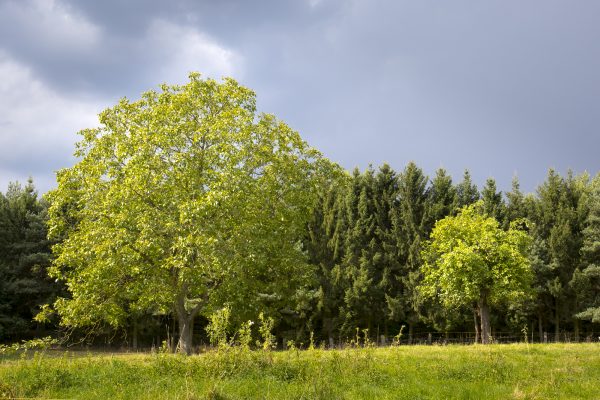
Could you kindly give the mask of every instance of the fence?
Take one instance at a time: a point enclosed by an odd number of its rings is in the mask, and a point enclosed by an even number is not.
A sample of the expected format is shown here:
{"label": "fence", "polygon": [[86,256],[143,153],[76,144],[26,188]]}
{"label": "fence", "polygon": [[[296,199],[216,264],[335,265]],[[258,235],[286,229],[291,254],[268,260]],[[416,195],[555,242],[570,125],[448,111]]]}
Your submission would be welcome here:
{"label": "fence", "polygon": [[[476,337],[475,332],[416,332],[411,335],[404,334],[400,339],[381,335],[375,341],[375,337],[370,337],[366,344],[362,334],[358,338],[333,338],[323,341],[315,341],[314,347],[329,349],[340,349],[356,347],[373,346],[379,347],[421,345],[471,345],[476,343]],[[537,332],[532,335],[528,333],[527,343],[600,343],[600,332],[588,332],[580,333],[578,337],[574,332],[560,332],[558,336],[554,333],[543,332],[541,337]],[[135,348],[128,342],[117,343],[113,342],[107,342],[103,344],[97,343],[86,345],[82,343],[60,346],[74,352],[85,351],[104,352],[108,353],[138,351],[136,352],[157,351],[161,346],[155,342],[150,346],[140,346]],[[513,332],[492,332],[492,343],[505,344],[526,342],[524,335],[518,335]],[[206,351],[213,348],[202,339],[195,343],[195,353]],[[279,338],[277,345],[277,350],[286,350],[288,342],[286,338]],[[305,342],[301,343],[295,341],[294,346],[299,349],[306,349],[311,345]],[[174,348],[174,341],[171,350]]]}
{"label": "fence", "polygon": [[[465,345],[474,344],[481,341],[477,340],[475,332],[418,332],[412,334],[412,337],[405,334],[399,339],[382,335],[378,338],[369,338],[369,344],[379,347],[383,347],[395,345],[440,345],[461,344]],[[528,334],[526,339],[524,334],[518,335],[513,332],[493,332],[490,342],[500,344],[521,343],[525,342],[532,343],[585,343],[600,342],[600,332],[588,332],[577,335],[572,332],[560,332],[558,336],[554,333],[544,332],[540,339],[539,334]],[[316,344],[317,347],[334,348],[344,348],[356,346],[364,346],[365,342],[363,337],[357,341],[356,338],[351,339],[337,338],[339,339],[330,338],[327,342]],[[285,349],[285,339],[279,349]],[[303,344],[297,347],[306,348],[307,344]]]}

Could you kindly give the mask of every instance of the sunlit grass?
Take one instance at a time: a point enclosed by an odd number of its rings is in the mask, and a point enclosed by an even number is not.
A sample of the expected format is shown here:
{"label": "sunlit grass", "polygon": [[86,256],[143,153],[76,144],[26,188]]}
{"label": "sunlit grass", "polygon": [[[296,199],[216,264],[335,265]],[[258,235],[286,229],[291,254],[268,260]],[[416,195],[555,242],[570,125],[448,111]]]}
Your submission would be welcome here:
{"label": "sunlit grass", "polygon": [[27,357],[4,359],[0,364],[0,395],[18,397],[101,399],[113,398],[140,399],[247,399],[407,399],[430,398],[479,399],[544,399],[569,398],[600,399],[600,344],[559,344],[537,345],[515,344],[482,346],[405,346],[378,349],[368,348],[328,351],[322,350],[274,352],[230,350],[187,357],[167,354],[82,354],[49,352]]}

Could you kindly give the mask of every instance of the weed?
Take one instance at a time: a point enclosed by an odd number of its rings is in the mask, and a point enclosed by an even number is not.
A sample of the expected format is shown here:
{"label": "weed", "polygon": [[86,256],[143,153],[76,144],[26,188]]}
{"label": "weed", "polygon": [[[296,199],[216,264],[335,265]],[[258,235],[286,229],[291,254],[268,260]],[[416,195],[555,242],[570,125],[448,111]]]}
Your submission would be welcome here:
{"label": "weed", "polygon": [[270,350],[274,348],[276,344],[275,337],[272,332],[274,325],[274,319],[271,317],[265,317],[263,311],[259,315],[260,326],[259,327],[259,333],[263,343],[257,341],[257,345],[264,350]]}
{"label": "weed", "polygon": [[250,345],[252,341],[252,335],[251,328],[254,323],[250,320],[241,325],[238,331],[238,342],[241,348],[245,350],[250,350]]}
{"label": "weed", "polygon": [[209,338],[212,345],[217,345],[219,349],[223,349],[228,346],[228,339],[229,321],[231,313],[231,309],[229,307],[225,307],[212,314],[209,318],[209,323],[206,329]]}
{"label": "weed", "polygon": [[399,346],[401,343],[402,338],[403,334],[403,330],[405,329],[405,325],[402,325],[400,329],[398,334],[395,336],[394,337],[392,344],[394,346]]}
{"label": "weed", "polygon": [[375,345],[375,343],[371,341],[370,337],[369,336],[369,329],[363,329],[363,346],[366,347],[374,347]]}

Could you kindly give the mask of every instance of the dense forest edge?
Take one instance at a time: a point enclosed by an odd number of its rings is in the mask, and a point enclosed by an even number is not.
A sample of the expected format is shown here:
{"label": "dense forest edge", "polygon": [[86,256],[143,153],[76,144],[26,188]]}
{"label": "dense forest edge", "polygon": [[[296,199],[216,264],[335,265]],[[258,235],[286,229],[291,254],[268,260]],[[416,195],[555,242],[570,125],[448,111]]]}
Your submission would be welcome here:
{"label": "dense forest edge", "polygon": [[[429,178],[413,161],[398,172],[387,164],[347,173],[306,145],[298,134],[272,116],[256,113],[254,93],[231,80],[219,83],[192,75],[187,86],[163,86],[161,92],[148,92],[136,103],[125,100],[100,115],[101,128],[82,131],[76,154],[81,162],[58,172],[58,188],[40,197],[31,179],[25,184],[11,183],[0,199],[0,341],[6,344],[52,336],[67,344],[137,348],[165,348],[190,353],[202,345],[243,344],[250,347],[331,347],[403,343],[597,341],[600,321],[600,175],[563,175],[549,169],[546,179],[533,194],[523,194],[515,177],[510,192],[500,192],[491,177],[481,189],[474,184],[468,170],[457,184],[443,168]],[[469,215],[478,222],[466,237],[478,237],[479,227],[488,227],[491,236],[504,239],[493,248],[515,243],[490,266],[506,265],[501,275],[470,275],[469,282],[481,280],[477,295],[486,294],[484,304],[467,290],[457,294],[431,277],[445,255],[435,252],[434,237]],[[511,281],[516,269],[522,270],[519,287],[495,292],[494,282]],[[527,240],[515,245],[519,232],[525,232]],[[520,265],[507,262],[523,255]],[[457,265],[467,265],[464,257]]]}

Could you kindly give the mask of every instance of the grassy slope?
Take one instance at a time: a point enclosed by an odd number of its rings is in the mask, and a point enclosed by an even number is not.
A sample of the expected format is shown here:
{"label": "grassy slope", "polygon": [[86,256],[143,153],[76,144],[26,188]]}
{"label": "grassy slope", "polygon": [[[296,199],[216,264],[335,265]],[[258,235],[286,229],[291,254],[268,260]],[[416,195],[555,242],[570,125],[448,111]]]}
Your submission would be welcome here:
{"label": "grassy slope", "polygon": [[140,399],[235,399],[239,398],[282,399],[408,399],[431,398],[482,399],[558,399],[577,398],[600,399],[600,344],[568,344],[534,345],[516,344],[483,346],[417,346],[382,349],[360,349],[337,351],[240,352],[236,350],[192,356],[132,354],[114,355],[75,355],[66,353],[38,355],[28,359],[4,360],[0,362],[0,396],[60,398],[102,399],[115,398]]}

